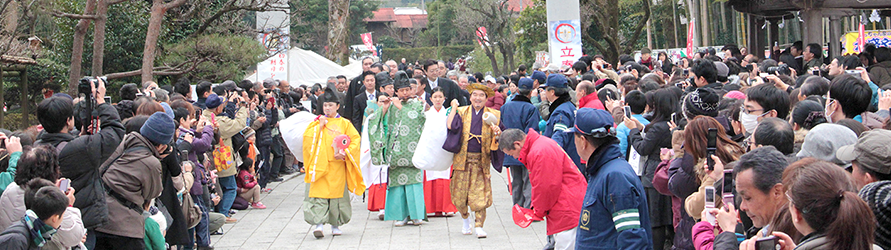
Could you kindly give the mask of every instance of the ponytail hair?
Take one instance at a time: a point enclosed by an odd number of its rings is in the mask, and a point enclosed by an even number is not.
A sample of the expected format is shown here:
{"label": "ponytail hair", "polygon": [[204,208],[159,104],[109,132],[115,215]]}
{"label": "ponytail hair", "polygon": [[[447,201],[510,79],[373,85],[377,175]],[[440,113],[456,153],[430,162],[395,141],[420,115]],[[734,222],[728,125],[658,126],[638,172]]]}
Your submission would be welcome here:
{"label": "ponytail hair", "polygon": [[789,198],[789,203],[799,211],[807,224],[817,232],[824,233],[829,243],[829,249],[871,250],[874,241],[875,223],[875,218],[867,203],[857,196],[853,183],[845,171],[834,164],[824,161],[816,161],[808,157],[798,162],[791,164],[783,173],[783,185]]}

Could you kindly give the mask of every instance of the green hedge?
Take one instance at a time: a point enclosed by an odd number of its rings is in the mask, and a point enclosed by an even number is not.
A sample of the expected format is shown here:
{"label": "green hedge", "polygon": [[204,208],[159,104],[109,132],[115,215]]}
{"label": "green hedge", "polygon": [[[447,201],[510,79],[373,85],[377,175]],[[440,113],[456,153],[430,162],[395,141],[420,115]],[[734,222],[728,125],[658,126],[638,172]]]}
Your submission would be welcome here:
{"label": "green hedge", "polygon": [[466,55],[475,49],[475,45],[453,45],[451,46],[428,47],[410,48],[384,48],[382,51],[382,58],[385,60],[394,60],[398,62],[405,57],[407,62],[411,62],[429,59],[446,60],[450,58],[454,59]]}

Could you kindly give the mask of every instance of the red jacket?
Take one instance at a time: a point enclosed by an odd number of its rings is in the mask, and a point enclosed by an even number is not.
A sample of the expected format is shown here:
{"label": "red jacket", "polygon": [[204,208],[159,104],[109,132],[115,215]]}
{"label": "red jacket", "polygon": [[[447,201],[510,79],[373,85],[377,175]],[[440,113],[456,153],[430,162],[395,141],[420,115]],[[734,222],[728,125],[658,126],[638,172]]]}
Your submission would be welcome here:
{"label": "red jacket", "polygon": [[577,227],[582,206],[587,186],[585,179],[573,162],[558,144],[550,138],[545,137],[530,129],[526,137],[525,143],[519,153],[518,160],[529,169],[529,177],[532,187],[532,205],[536,216],[546,218],[547,224],[547,234],[551,235]]}
{"label": "red jacket", "polygon": [[597,93],[591,93],[579,100],[579,108],[591,108],[605,110],[605,108],[602,103],[599,99]]}
{"label": "red jacket", "polygon": [[496,92],[494,96],[488,98],[486,103],[485,106],[496,110],[500,110],[501,106],[505,103],[505,96],[500,93]]}

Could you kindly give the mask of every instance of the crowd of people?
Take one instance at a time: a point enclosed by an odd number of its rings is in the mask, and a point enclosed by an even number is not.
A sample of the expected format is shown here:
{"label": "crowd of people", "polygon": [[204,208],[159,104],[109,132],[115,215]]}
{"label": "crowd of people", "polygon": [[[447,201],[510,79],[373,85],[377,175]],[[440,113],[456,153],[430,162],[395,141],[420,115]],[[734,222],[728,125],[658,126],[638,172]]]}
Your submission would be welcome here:
{"label": "crowd of people", "polygon": [[[675,62],[665,53],[643,49],[639,59],[623,54],[615,67],[599,56],[584,56],[571,65],[523,65],[503,77],[470,72],[460,63],[427,60],[410,64],[362,58],[363,72],[356,77],[332,76],[324,83],[296,87],[281,79],[190,83],[186,78],[164,87],[152,82],[122,86],[117,104],[107,103],[105,79],[85,77],[82,97],[54,94],[37,104],[38,125],[18,131],[0,131],[2,146],[0,165],[0,244],[10,249],[212,249],[209,234],[221,233],[223,223],[234,223],[236,210],[266,208],[261,199],[284,174],[304,173],[305,197],[301,208],[315,238],[325,238],[327,223],[333,236],[342,235],[352,216],[351,199],[362,199],[381,221],[392,221],[394,227],[421,226],[434,217],[462,216],[461,234],[485,238],[486,211],[493,205],[492,171],[508,171],[513,211],[546,223],[548,249],[775,249],[891,249],[891,147],[891,91],[891,49],[871,46],[862,54],[823,59],[821,45],[796,43],[764,58],[745,53],[733,45],[703,51]],[[308,116],[295,149],[281,125]]]}

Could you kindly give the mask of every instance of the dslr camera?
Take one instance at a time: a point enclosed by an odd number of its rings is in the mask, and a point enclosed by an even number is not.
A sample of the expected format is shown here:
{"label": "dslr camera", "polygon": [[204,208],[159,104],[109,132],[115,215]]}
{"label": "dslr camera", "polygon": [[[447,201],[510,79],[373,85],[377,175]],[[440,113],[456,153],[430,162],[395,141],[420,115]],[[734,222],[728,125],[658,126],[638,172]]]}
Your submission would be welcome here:
{"label": "dslr camera", "polygon": [[766,73],[773,75],[784,75],[788,76],[791,75],[791,71],[788,65],[784,64],[783,65],[773,66],[767,68]]}
{"label": "dslr camera", "polygon": [[107,84],[107,77],[92,77],[88,76],[80,79],[78,86],[78,93],[83,99],[84,114],[80,117],[82,118],[83,129],[89,134],[94,134],[98,132],[98,126],[93,126],[94,124],[98,124],[99,116],[93,112],[97,107],[96,97],[93,92],[93,88],[98,89],[100,85],[98,84]]}

